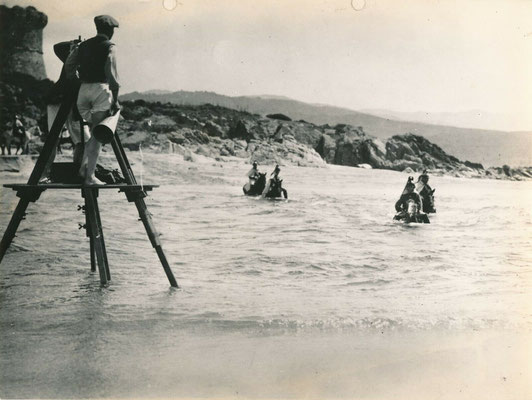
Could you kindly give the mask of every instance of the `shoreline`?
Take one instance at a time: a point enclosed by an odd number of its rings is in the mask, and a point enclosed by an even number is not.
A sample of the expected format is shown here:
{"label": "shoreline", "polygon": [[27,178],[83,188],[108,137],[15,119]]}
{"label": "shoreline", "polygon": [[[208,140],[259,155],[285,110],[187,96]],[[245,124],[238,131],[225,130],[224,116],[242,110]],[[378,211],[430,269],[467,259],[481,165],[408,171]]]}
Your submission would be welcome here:
{"label": "shoreline", "polygon": [[[182,147],[172,147],[164,149],[152,146],[146,149],[136,150],[125,149],[135,159],[140,158],[144,154],[152,156],[164,155],[176,157],[177,163],[188,163],[192,165],[211,164],[229,164],[233,163],[247,165],[251,163],[249,158],[234,156],[213,156],[205,152],[204,148],[191,149]],[[428,175],[440,177],[492,180],[519,181],[531,181],[532,176],[526,176],[532,172],[532,167],[519,167],[510,169],[511,175],[507,175],[502,167],[490,167],[484,171],[490,171],[490,174],[480,174],[472,169],[448,171],[440,169],[427,169]],[[0,155],[0,172],[9,174],[30,173],[39,154],[19,155]],[[344,167],[360,169],[378,170],[399,172],[403,174],[416,176],[422,173],[408,169],[401,171],[385,168],[374,168],[366,164],[355,166],[332,164],[324,162],[319,164],[312,163],[300,165],[289,160],[265,159],[258,165],[272,165],[279,164],[280,166],[322,168],[337,167]],[[114,162],[114,156],[109,149],[104,148],[101,155],[100,164],[107,167]],[[56,156],[56,161],[71,161],[71,149],[66,149],[64,153]]]}

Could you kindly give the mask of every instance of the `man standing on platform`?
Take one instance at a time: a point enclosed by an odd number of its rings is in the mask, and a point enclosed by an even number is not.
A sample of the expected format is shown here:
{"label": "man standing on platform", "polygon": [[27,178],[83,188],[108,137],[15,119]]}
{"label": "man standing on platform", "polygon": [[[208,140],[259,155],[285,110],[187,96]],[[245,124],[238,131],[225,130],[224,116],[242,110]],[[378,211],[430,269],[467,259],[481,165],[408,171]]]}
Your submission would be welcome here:
{"label": "man standing on platform", "polygon": [[81,84],[78,96],[77,105],[81,117],[88,122],[91,129],[91,136],[86,144],[79,173],[84,180],[85,185],[104,184],[95,177],[95,170],[102,144],[92,134],[93,129],[105,119],[119,111],[118,97],[119,87],[116,63],[115,46],[110,40],[119,24],[114,18],[108,15],[102,15],[94,18],[97,35],[81,43],[78,48],[71,52],[65,64],[67,76],[73,80],[78,73]]}

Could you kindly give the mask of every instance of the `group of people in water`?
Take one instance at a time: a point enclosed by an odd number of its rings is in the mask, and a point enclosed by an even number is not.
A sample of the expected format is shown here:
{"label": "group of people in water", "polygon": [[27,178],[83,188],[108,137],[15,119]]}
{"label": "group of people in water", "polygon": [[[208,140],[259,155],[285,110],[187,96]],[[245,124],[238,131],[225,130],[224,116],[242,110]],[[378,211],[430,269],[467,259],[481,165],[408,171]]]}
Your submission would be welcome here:
{"label": "group of people in water", "polygon": [[432,189],[428,183],[429,177],[425,169],[421,175],[420,175],[416,184],[414,184],[413,177],[409,177],[406,185],[398,201],[396,202],[395,207],[397,213],[394,217],[394,220],[398,220],[406,222],[430,223],[427,214],[436,212],[434,205],[434,195],[435,189]]}
{"label": "group of people in water", "polygon": [[[434,205],[434,195],[435,189],[432,189],[429,184],[429,177],[425,169],[414,184],[414,177],[409,177],[405,187],[399,199],[395,204],[396,214],[393,219],[406,222],[430,223],[427,214],[436,212]],[[261,173],[258,169],[258,162],[253,162],[252,168],[248,171],[247,176],[249,180],[243,187],[243,191],[245,195],[254,196],[261,196],[265,198],[288,198],[286,189],[282,188],[282,180],[279,175],[281,170],[278,164],[270,175],[269,179],[266,179],[266,173]]]}
{"label": "group of people in water", "polygon": [[282,180],[279,175],[281,170],[278,164],[267,180],[266,177],[266,173],[261,173],[258,169],[258,163],[254,161],[252,167],[247,175],[249,182],[245,184],[243,188],[244,194],[251,196],[256,196],[260,195],[265,198],[283,198],[287,199],[288,197],[287,191],[282,186]]}

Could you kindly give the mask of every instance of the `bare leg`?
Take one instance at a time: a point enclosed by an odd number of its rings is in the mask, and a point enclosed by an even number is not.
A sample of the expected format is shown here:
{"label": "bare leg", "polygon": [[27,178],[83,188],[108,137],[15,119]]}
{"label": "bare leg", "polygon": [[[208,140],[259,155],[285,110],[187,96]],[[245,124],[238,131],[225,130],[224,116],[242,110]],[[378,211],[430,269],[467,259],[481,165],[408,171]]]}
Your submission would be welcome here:
{"label": "bare leg", "polygon": [[82,164],[81,169],[84,173],[84,183],[87,185],[99,185],[104,183],[99,180],[95,177],[95,172],[96,166],[101,148],[101,143],[97,141],[93,136],[85,145],[84,154],[84,160]]}
{"label": "bare leg", "polygon": [[[83,157],[79,173],[84,179],[84,184],[89,185],[100,185],[105,184],[95,177],[95,170],[101,148],[101,143],[96,140],[93,135],[85,145]],[[92,113],[91,130],[109,115],[109,111],[105,111],[101,112]]]}

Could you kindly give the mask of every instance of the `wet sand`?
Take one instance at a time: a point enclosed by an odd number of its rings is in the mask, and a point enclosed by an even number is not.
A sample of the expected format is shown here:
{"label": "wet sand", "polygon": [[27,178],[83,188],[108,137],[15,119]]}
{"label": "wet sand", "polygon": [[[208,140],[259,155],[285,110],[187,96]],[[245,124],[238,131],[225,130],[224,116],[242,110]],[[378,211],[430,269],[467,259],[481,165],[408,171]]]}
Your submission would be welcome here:
{"label": "wet sand", "polygon": [[[13,348],[19,355],[8,364],[3,359],[1,378],[2,398],[90,398],[95,397],[188,398],[307,398],[392,399],[527,399],[532,395],[530,360],[531,354],[529,335],[504,332],[476,332],[470,333],[426,332],[410,333],[381,333],[335,334],[331,335],[249,336],[238,334],[210,334],[163,336],[102,334],[94,343],[85,343],[87,347],[53,354],[26,345],[21,337]],[[76,338],[64,336],[65,349],[77,348]]]}

